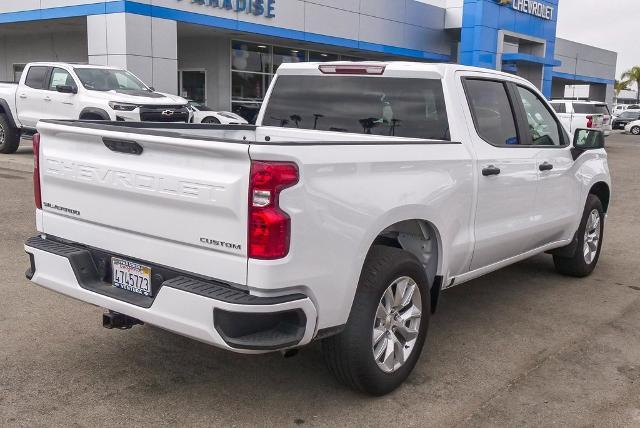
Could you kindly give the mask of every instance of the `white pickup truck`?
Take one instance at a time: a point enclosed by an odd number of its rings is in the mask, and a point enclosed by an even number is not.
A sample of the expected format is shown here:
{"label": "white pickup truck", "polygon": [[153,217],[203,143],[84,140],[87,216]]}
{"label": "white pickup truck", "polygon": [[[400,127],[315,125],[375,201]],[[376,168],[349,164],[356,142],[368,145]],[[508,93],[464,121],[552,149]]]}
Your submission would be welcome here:
{"label": "white pickup truck", "polygon": [[39,120],[44,119],[68,119],[120,121],[189,122],[190,112],[187,108],[187,100],[176,96],[156,92],[131,73],[122,69],[91,65],[78,65],[63,63],[31,63],[26,66],[19,83],[0,83],[0,153],[7,154],[14,153],[19,147],[21,135],[33,133]]}
{"label": "white pickup truck", "polygon": [[592,128],[602,130],[607,137],[611,134],[612,126],[612,117],[607,104],[602,102],[570,100],[552,100],[551,105],[556,112],[561,122],[570,134],[574,133],[576,129]]}
{"label": "white pickup truck", "polygon": [[399,386],[417,363],[441,291],[535,255],[550,251],[560,273],[581,277],[590,274],[598,263],[611,187],[602,131],[581,129],[571,141],[549,104],[529,81],[505,73],[456,65],[412,63],[311,63],[280,66],[258,118],[258,125],[203,125],[42,121],[34,140],[35,160],[34,180],[38,235],[25,242],[31,263],[26,275],[36,284],[106,309],[102,320],[106,328],[126,328],[145,322],[222,348],[241,353],[290,352],[321,338],[328,366],[342,383],[369,394],[382,395]]}

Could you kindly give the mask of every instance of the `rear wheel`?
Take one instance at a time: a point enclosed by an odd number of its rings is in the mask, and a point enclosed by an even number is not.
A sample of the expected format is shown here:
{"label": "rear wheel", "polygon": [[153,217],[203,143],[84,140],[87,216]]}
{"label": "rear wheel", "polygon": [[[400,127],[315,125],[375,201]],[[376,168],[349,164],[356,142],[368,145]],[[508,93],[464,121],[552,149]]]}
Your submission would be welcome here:
{"label": "rear wheel", "polygon": [[634,126],[630,129],[630,133],[634,135],[640,135],[640,126]]}
{"label": "rear wheel", "polygon": [[221,122],[217,118],[213,117],[207,117],[203,119],[201,123],[206,124],[220,124]]}
{"label": "rear wheel", "polygon": [[572,257],[565,257],[554,255],[554,263],[556,268],[560,273],[571,276],[580,277],[585,277],[591,274],[595,268],[599,259],[604,231],[604,211],[600,199],[591,193],[588,197],[583,216],[577,235],[578,244],[575,253]]}
{"label": "rear wheel", "polygon": [[323,340],[323,351],[328,368],[340,382],[356,390],[373,395],[384,395],[399,387],[409,375],[419,359],[427,333],[430,311],[429,284],[423,266],[412,254],[396,248],[375,246],[370,252],[365,263],[350,316],[345,329],[338,335]]}
{"label": "rear wheel", "polygon": [[5,154],[11,154],[16,152],[19,147],[20,143],[20,131],[16,128],[12,126],[9,120],[5,114],[0,114],[0,153]]}

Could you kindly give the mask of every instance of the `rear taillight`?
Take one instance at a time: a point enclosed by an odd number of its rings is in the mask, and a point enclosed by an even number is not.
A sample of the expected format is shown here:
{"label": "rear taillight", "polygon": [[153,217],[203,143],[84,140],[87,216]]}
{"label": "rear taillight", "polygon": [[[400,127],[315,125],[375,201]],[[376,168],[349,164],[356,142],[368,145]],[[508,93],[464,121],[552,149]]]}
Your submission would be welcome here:
{"label": "rear taillight", "polygon": [[291,219],[279,206],[279,198],[281,191],[298,183],[299,175],[297,164],[288,162],[252,161],[251,168],[249,191],[248,247],[248,256],[255,259],[272,260],[283,258],[288,254],[289,250],[291,230]]}
{"label": "rear taillight", "polygon": [[587,128],[592,128],[593,126],[593,117],[592,115],[588,115],[586,116],[587,120]]}
{"label": "rear taillight", "polygon": [[32,140],[33,144],[34,162],[33,175],[34,195],[35,205],[37,209],[42,209],[41,185],[40,180],[39,162],[40,148],[40,133],[35,133]]}
{"label": "rear taillight", "polygon": [[383,75],[387,65],[357,64],[332,64],[328,65],[319,65],[319,71],[325,74],[361,75]]}

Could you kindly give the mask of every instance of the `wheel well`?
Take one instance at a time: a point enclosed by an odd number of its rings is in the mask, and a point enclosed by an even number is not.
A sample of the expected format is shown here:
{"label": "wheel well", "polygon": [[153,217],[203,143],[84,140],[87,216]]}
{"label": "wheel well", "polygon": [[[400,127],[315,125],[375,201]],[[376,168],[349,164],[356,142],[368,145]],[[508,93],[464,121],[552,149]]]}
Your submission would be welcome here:
{"label": "wheel well", "polygon": [[602,182],[597,182],[591,189],[589,193],[594,195],[598,197],[602,203],[605,214],[608,210],[610,199],[610,191],[609,187],[606,183]]}
{"label": "wheel well", "polygon": [[104,120],[104,118],[100,115],[96,113],[84,113],[80,116],[80,120]]}
{"label": "wheel well", "polygon": [[403,249],[414,255],[423,265],[431,287],[431,310],[435,313],[442,285],[442,279],[438,274],[438,268],[440,261],[440,243],[438,231],[432,223],[424,220],[415,219],[399,222],[388,227],[379,234],[374,241],[372,245],[380,245]]}

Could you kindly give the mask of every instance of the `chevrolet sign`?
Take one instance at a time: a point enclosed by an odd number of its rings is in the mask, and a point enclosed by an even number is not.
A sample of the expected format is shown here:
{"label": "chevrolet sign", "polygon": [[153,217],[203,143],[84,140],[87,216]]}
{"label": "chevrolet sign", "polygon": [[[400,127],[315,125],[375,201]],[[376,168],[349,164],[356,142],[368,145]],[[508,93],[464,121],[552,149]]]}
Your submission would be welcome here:
{"label": "chevrolet sign", "polygon": [[549,20],[553,19],[554,12],[554,8],[550,6],[546,5],[539,1],[533,0],[498,0],[498,4],[504,5],[511,4],[513,9],[536,16],[543,19]]}

